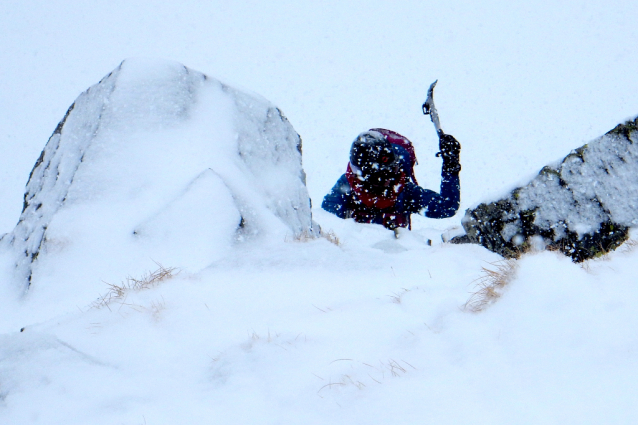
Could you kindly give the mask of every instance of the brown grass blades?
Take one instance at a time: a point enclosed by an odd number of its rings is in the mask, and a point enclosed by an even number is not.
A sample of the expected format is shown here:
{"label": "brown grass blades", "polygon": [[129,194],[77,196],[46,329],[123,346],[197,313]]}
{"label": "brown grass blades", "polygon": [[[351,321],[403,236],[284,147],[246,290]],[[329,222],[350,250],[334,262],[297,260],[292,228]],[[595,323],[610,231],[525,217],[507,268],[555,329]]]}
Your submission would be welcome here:
{"label": "brown grass blades", "polygon": [[322,238],[337,246],[341,246],[341,242],[336,234],[332,230],[326,231],[320,229],[318,236],[310,232],[306,231],[302,232],[291,239],[287,237],[285,238],[285,242],[308,242],[314,240],[318,238]]}
{"label": "brown grass blades", "polygon": [[325,239],[329,241],[331,243],[337,246],[341,246],[341,243],[338,237],[334,232],[333,230],[328,230],[330,231],[324,232],[322,229],[321,232],[320,236]]}
{"label": "brown grass blades", "polygon": [[490,263],[493,268],[482,267],[482,276],[475,280],[478,290],[471,295],[467,302],[463,306],[464,310],[472,312],[480,312],[495,301],[501,296],[502,289],[515,277],[518,265],[516,260],[511,259]]}
{"label": "brown grass blades", "polygon": [[180,271],[175,267],[167,268],[157,262],[158,269],[152,272],[148,272],[138,279],[131,277],[127,277],[126,280],[119,285],[112,284],[105,282],[109,288],[106,294],[102,295],[90,305],[90,308],[97,308],[108,307],[113,302],[123,302],[128,293],[139,291],[157,286],[161,282],[167,280],[175,276]]}
{"label": "brown grass blades", "polygon": [[[386,379],[404,376],[412,369],[418,370],[416,367],[404,360],[400,360],[388,359],[388,362],[379,361],[377,366],[367,363],[347,358],[333,360],[330,364],[341,362],[351,362],[349,369],[349,373],[341,373],[339,379],[335,381],[331,378],[322,386],[318,389],[317,393],[322,399],[326,390],[333,390],[349,386],[353,386],[360,390],[369,387],[374,383],[383,384]],[[327,381],[322,376],[312,374],[323,381]]]}

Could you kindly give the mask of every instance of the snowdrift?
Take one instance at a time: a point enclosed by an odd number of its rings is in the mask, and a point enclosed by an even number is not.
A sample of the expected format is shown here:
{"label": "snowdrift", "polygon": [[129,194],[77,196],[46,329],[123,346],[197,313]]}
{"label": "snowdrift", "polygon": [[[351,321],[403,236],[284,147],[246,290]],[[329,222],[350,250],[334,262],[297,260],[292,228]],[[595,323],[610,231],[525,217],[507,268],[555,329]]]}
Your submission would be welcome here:
{"label": "snowdrift", "polygon": [[515,258],[535,246],[558,250],[578,262],[604,254],[619,247],[629,236],[629,229],[638,224],[638,118],[618,126],[601,137],[573,151],[558,164],[545,166],[528,185],[516,189],[506,197],[494,202],[481,204],[475,208],[467,210],[462,223],[467,235],[455,240],[477,243],[507,258]]}
{"label": "snowdrift", "polygon": [[301,139],[281,111],[264,99],[241,92],[178,63],[156,60],[134,59],[124,61],[120,66],[77,98],[53,133],[31,172],[26,189],[22,214],[14,230],[2,238],[2,253],[13,280],[21,288],[66,284],[74,291],[87,287],[95,294],[105,285],[100,280],[120,282],[124,277],[155,268],[154,262],[197,271],[218,259],[235,244],[256,239],[293,237],[314,231],[301,157]]}

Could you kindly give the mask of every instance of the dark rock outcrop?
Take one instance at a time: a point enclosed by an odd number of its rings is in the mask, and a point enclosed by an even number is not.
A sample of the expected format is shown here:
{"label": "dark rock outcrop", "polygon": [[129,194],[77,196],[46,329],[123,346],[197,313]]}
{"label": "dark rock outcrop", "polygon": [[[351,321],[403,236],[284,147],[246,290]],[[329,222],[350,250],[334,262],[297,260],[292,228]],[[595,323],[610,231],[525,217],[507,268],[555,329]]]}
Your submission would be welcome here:
{"label": "dark rock outcrop", "polygon": [[507,197],[491,203],[483,203],[472,209],[468,209],[462,221],[466,234],[451,241],[477,243],[507,258],[516,258],[533,247],[541,247],[559,251],[579,262],[602,255],[617,248],[628,238],[629,228],[638,225],[638,118],[618,126],[601,137],[573,151],[557,164],[545,166],[530,183],[514,190]]}

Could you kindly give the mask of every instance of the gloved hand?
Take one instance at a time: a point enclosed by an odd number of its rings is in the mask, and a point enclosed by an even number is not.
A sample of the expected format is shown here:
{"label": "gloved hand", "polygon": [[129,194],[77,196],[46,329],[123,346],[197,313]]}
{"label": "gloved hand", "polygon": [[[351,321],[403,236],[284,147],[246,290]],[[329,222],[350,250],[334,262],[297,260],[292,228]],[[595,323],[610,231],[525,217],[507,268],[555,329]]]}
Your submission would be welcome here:
{"label": "gloved hand", "polygon": [[439,136],[439,147],[440,151],[435,155],[438,157],[442,157],[443,161],[443,165],[442,170],[449,173],[458,172],[462,169],[461,168],[459,156],[461,147],[460,144],[452,135],[446,134],[440,131]]}

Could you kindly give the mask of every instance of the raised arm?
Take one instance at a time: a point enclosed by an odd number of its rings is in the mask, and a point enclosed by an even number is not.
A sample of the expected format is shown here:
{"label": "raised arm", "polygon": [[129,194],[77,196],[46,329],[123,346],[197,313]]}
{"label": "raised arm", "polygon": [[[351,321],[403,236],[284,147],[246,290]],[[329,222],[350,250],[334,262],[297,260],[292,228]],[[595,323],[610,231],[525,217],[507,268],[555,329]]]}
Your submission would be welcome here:
{"label": "raised arm", "polygon": [[436,156],[441,156],[443,160],[442,171],[442,179],[439,193],[411,184],[406,187],[406,202],[405,209],[412,213],[422,212],[426,216],[430,218],[446,218],[454,216],[458,210],[460,203],[460,184],[459,173],[461,168],[460,163],[460,144],[453,136],[445,134],[441,131],[439,135],[440,141],[439,143],[440,151]]}

